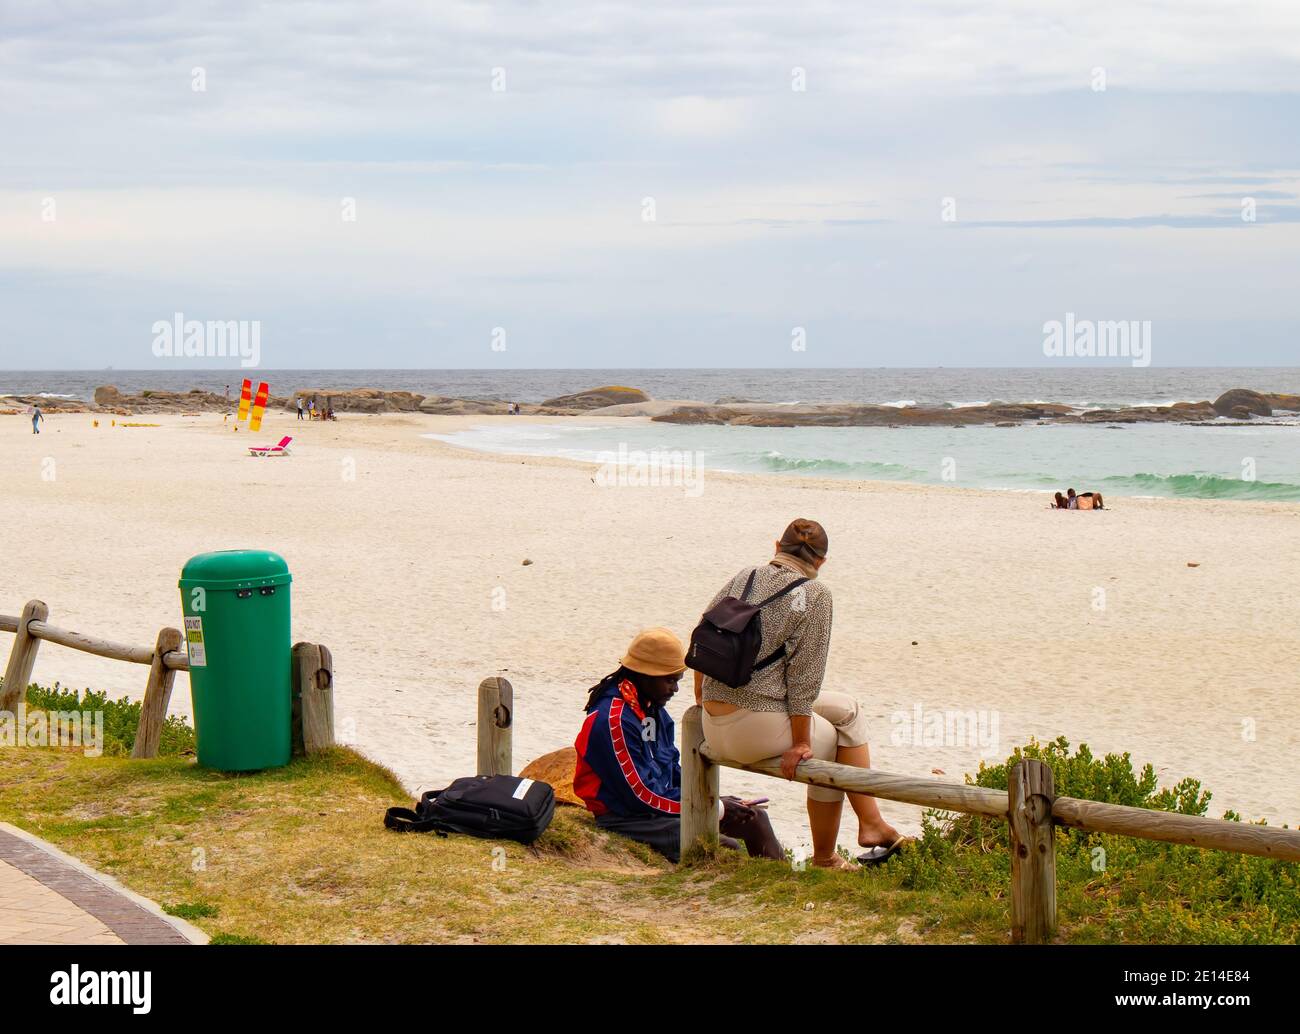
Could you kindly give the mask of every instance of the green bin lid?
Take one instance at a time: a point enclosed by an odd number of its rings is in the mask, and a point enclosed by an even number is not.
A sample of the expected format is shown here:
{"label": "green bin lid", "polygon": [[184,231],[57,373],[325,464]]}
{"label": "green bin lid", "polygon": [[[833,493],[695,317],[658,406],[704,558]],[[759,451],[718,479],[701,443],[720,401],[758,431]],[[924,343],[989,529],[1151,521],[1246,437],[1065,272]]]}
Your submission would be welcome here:
{"label": "green bin lid", "polygon": [[284,559],[276,553],[263,550],[225,550],[200,554],[193,557],[184,565],[178,585],[182,588],[201,586],[210,589],[232,589],[289,584],[292,578]]}

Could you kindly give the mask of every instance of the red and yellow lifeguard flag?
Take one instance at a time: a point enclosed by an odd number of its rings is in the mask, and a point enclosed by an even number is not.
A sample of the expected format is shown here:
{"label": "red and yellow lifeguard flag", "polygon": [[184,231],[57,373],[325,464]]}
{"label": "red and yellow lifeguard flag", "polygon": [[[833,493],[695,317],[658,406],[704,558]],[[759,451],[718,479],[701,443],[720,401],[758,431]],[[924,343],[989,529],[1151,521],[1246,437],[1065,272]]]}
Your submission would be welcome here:
{"label": "red and yellow lifeguard flag", "polygon": [[268,398],[269,388],[267,382],[260,382],[255,400],[254,400],[249,422],[249,430],[254,432],[259,431]]}
{"label": "red and yellow lifeguard flag", "polygon": [[244,379],[242,385],[239,405],[237,415],[237,421],[242,421],[248,418],[249,412],[251,392],[251,379]]}

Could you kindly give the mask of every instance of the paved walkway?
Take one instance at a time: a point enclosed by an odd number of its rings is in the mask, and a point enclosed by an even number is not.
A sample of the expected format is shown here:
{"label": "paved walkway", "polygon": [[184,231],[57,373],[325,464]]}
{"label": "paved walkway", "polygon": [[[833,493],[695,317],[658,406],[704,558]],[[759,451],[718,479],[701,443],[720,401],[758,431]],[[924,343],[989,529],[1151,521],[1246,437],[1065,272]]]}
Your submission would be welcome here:
{"label": "paved walkway", "polygon": [[0,944],[176,944],[205,943],[208,937],[189,923],[163,913],[158,906],[121,886],[116,880],[89,867],[42,840],[5,823],[0,823]]}

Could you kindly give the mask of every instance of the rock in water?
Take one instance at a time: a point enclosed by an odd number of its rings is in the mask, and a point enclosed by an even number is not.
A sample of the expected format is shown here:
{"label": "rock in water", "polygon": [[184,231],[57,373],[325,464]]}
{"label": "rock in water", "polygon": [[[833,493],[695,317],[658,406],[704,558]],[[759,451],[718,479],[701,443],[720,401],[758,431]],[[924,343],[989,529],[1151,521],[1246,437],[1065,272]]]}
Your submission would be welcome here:
{"label": "rock in water", "polygon": [[503,401],[466,399],[442,396],[431,396],[423,399],[418,406],[421,412],[439,415],[505,415],[509,413],[509,404]]}
{"label": "rock in water", "polygon": [[592,410],[614,405],[651,401],[649,396],[639,389],[622,386],[603,386],[572,394],[546,400],[541,404],[542,408],[581,410]]}
{"label": "rock in water", "polygon": [[96,387],[93,397],[95,405],[107,408],[111,408],[120,405],[121,395],[116,386],[108,385]]}
{"label": "rock in water", "polygon": [[566,804],[585,807],[584,802],[573,792],[573,782],[576,766],[576,750],[572,747],[566,747],[547,754],[531,762],[520,773],[521,777],[531,778],[549,784],[555,792],[557,804]]}
{"label": "rock in water", "polygon": [[296,399],[302,397],[305,408],[311,399],[315,398],[318,409],[331,408],[337,412],[367,413],[412,412],[419,408],[425,396],[405,391],[391,391],[372,388],[361,388],[341,390],[316,388],[296,390],[284,403],[284,410],[292,411],[296,409]]}
{"label": "rock in water", "polygon": [[1212,404],[1214,410],[1220,416],[1240,416],[1233,411],[1240,408],[1247,410],[1247,415],[1271,416],[1273,411],[1268,401],[1260,393],[1247,389],[1230,389],[1217,398]]}

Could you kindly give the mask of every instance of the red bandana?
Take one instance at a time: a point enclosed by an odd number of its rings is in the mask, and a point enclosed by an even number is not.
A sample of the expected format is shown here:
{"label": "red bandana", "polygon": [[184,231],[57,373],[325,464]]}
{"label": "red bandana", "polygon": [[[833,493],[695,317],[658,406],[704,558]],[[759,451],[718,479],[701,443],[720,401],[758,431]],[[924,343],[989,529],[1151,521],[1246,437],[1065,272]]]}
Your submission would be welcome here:
{"label": "red bandana", "polygon": [[623,699],[632,709],[639,720],[644,721],[645,717],[643,709],[641,708],[636,688],[627,678],[620,680],[619,687],[619,692]]}

